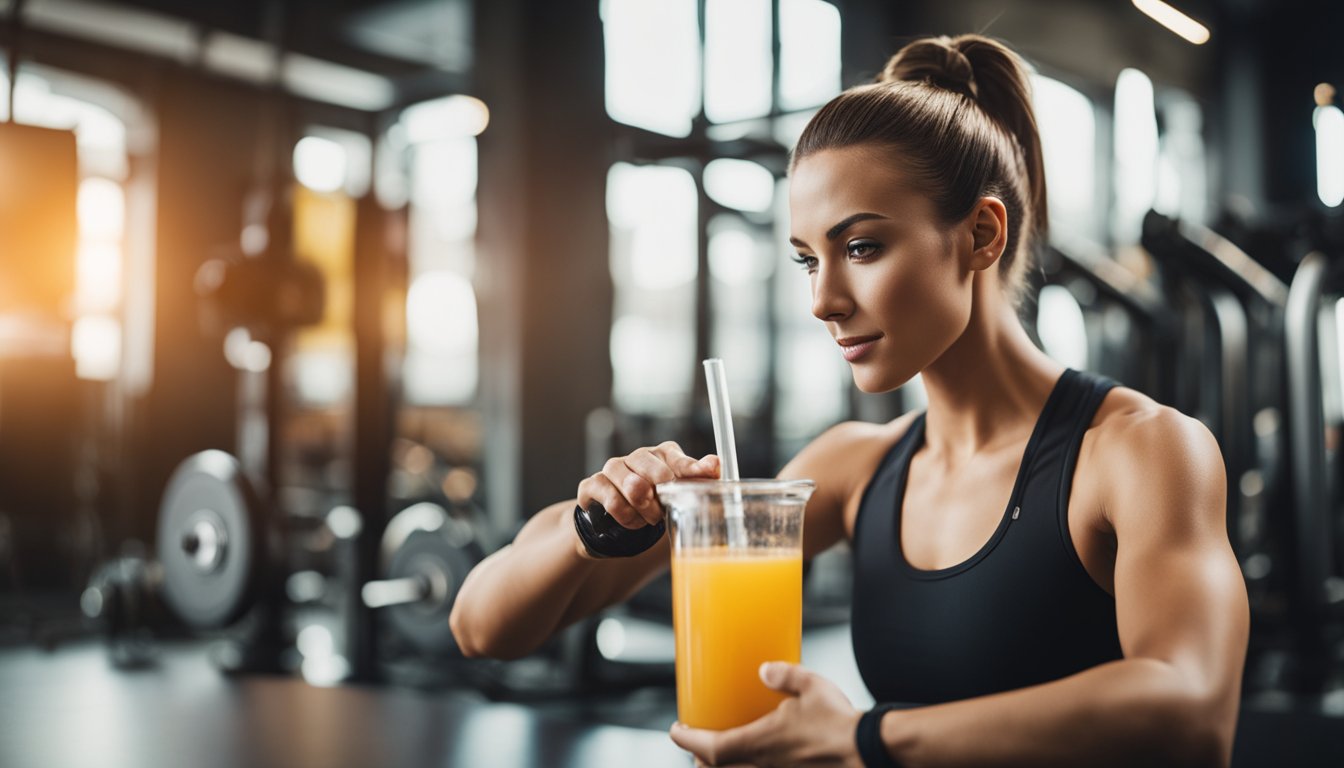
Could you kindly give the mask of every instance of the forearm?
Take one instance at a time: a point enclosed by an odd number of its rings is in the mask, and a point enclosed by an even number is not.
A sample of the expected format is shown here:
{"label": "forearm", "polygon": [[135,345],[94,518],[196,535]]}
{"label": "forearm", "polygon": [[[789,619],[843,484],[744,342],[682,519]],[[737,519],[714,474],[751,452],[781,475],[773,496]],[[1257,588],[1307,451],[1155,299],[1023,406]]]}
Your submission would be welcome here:
{"label": "forearm", "polygon": [[460,647],[466,655],[514,659],[532,652],[566,623],[567,612],[598,562],[580,557],[576,548],[577,539],[567,513],[574,506],[572,501],[558,504],[539,513],[520,532],[513,543],[491,555],[475,567],[465,580],[457,596],[449,622]]}
{"label": "forearm", "polygon": [[967,766],[1097,766],[1170,765],[1225,766],[1229,763],[1235,709],[1228,718],[1205,696],[1199,695],[1174,667],[1155,659],[1129,659],[1108,663],[1060,680],[1030,688],[945,704],[890,712],[882,719],[882,741],[901,765],[913,768]]}

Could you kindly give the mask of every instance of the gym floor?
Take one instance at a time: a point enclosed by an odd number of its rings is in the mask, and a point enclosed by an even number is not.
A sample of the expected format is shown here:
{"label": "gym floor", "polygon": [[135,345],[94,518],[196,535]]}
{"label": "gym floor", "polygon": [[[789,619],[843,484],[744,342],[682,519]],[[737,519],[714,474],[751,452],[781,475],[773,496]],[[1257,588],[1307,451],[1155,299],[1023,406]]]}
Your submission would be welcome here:
{"label": "gym floor", "polygon": [[[154,663],[136,672],[114,669],[100,643],[82,642],[47,651],[32,647],[0,650],[0,764],[9,768],[47,768],[96,765],[111,768],[274,766],[338,768],[345,766],[546,766],[550,768],[686,767],[691,761],[665,734],[676,714],[672,693],[646,690],[622,697],[560,700],[541,705],[494,702],[471,690],[429,691],[387,687],[317,687],[291,676],[225,677],[210,663],[205,643],[193,642],[161,647]],[[1291,766],[1337,768],[1344,753],[1344,732],[1339,719],[1248,704],[1242,711],[1233,763],[1234,768]],[[835,680],[858,706],[869,700],[853,666],[846,625],[810,630],[804,640],[804,663]],[[616,719],[639,720],[642,727],[610,724]]]}

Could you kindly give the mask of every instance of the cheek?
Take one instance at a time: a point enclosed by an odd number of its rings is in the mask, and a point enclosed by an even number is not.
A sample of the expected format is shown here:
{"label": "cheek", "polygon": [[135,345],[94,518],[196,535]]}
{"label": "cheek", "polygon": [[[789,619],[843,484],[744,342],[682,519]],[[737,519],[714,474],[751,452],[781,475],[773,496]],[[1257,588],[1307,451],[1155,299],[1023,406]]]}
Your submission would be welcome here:
{"label": "cheek", "polygon": [[880,278],[868,281],[862,289],[868,294],[865,303],[878,316],[888,332],[927,338],[958,335],[964,328],[969,306],[966,288],[970,285],[953,268],[953,255],[934,251],[932,256],[901,259],[899,268],[893,268]]}
{"label": "cheek", "polygon": [[940,254],[919,264],[913,259],[908,260],[909,269],[894,270],[885,279],[872,281],[867,285],[868,304],[884,331],[892,338],[893,363],[899,370],[892,370],[893,377],[907,378],[933,362],[963,333],[969,321],[970,301],[968,289],[969,281],[959,280],[951,254]]}

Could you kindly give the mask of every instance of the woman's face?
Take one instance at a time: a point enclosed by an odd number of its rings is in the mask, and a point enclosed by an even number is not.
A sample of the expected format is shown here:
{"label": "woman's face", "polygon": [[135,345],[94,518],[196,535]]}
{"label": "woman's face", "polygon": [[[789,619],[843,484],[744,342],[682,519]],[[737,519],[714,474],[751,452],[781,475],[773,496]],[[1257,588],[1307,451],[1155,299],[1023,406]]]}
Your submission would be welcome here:
{"label": "woman's face", "polygon": [[795,166],[790,183],[791,241],[810,277],[813,314],[823,321],[851,366],[857,386],[865,392],[884,392],[898,387],[934,361],[967,329],[972,305],[972,269],[969,264],[973,241],[970,229],[941,223],[931,203],[882,152],[862,146],[822,151],[804,158]]}

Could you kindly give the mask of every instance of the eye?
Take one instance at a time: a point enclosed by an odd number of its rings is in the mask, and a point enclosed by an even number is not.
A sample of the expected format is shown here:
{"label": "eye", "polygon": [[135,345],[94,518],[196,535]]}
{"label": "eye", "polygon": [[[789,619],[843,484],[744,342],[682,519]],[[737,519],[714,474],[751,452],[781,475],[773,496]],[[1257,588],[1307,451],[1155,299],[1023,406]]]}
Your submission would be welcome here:
{"label": "eye", "polygon": [[880,244],[873,241],[865,240],[853,241],[847,244],[847,252],[850,257],[862,260],[871,258],[877,255],[881,248]]}
{"label": "eye", "polygon": [[789,256],[790,260],[802,266],[809,274],[815,272],[817,268],[817,261],[816,257],[798,253]]}

